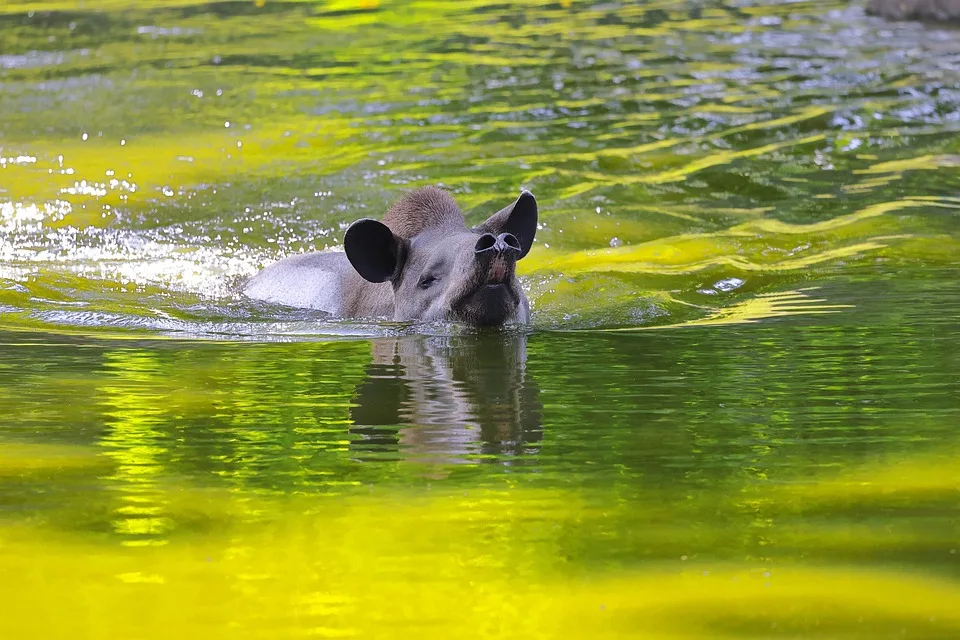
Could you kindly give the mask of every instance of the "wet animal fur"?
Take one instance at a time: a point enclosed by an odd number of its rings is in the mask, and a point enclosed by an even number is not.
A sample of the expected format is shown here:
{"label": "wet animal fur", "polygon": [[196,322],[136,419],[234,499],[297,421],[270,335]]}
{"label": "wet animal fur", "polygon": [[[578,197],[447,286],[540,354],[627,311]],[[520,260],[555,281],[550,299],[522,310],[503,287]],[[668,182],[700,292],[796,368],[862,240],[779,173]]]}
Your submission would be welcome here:
{"label": "wet animal fur", "polygon": [[427,230],[454,227],[461,229],[466,228],[463,215],[458,205],[449,193],[437,187],[427,186],[416,190],[405,195],[390,208],[381,220],[387,226],[398,236],[409,239],[414,237]]}
{"label": "wet animal fur", "polygon": [[[528,252],[536,232],[537,208],[533,195],[526,191],[514,202],[472,229],[467,227],[462,211],[449,193],[437,187],[424,187],[403,195],[379,221],[361,220],[351,225],[345,237],[346,252],[317,252],[292,256],[268,266],[244,285],[244,293],[254,299],[290,306],[322,310],[339,317],[354,318],[393,317],[398,320],[452,318],[478,326],[529,320],[529,305],[515,277],[515,262]],[[497,235],[508,231],[519,244],[519,256],[507,258],[505,254],[476,256],[475,244],[483,233]],[[378,244],[391,241],[375,230],[377,225],[394,236],[393,248],[396,272],[381,282],[383,261],[391,261],[385,245]],[[422,287],[419,279],[425,271],[438,269],[440,288]],[[445,250],[449,259],[436,258]]]}

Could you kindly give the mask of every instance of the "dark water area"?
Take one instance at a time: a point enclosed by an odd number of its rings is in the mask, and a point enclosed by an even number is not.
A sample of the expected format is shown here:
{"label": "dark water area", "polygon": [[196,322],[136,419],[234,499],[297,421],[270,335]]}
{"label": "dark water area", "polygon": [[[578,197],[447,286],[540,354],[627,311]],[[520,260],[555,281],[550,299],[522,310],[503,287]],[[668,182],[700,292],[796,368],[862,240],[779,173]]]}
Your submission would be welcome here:
{"label": "dark water area", "polygon": [[[960,30],[939,25],[885,22],[846,2],[607,3],[585,2],[158,2],[49,0],[0,4],[0,609],[0,636],[13,638],[316,637],[960,638]],[[274,260],[305,250],[339,250],[347,223],[380,214],[408,189],[429,184],[445,185],[476,223],[530,188],[541,206],[536,244],[517,270],[534,312],[530,326],[498,330],[328,318],[320,312],[256,303],[238,294],[238,284]]]}

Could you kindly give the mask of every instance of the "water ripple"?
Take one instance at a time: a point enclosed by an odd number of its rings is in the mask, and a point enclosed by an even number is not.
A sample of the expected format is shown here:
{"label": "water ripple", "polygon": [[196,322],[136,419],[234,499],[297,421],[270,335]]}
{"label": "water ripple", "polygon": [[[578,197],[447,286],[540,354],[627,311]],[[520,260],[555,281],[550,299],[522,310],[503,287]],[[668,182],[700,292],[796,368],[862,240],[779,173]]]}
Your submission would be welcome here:
{"label": "water ripple", "polygon": [[[95,323],[146,327],[153,308],[206,334],[222,304],[235,304],[235,283],[270,261],[298,251],[337,247],[346,222],[381,213],[403,189],[432,182],[451,187],[473,221],[494,210],[521,185],[538,193],[542,224],[536,244],[521,269],[542,326],[561,326],[588,304],[605,309],[612,327],[629,317],[642,323],[667,324],[697,320],[706,294],[722,304],[746,304],[758,293],[795,290],[795,277],[833,277],[882,264],[950,266],[958,235],[955,207],[957,155],[950,141],[960,126],[960,56],[950,32],[918,24],[888,24],[844,3],[751,3],[679,8],[660,2],[629,5],[598,3],[523,4],[510,11],[488,3],[430,3],[407,9],[396,3],[314,5],[299,3],[232,4],[218,13],[116,2],[103,9],[101,29],[73,2],[59,3],[37,23],[27,4],[5,4],[1,80],[6,98],[0,121],[0,254],[5,322]],[[86,316],[63,316],[39,300],[84,303]],[[708,285],[734,278],[747,284],[724,292]],[[600,283],[609,294],[606,300],[587,291]]]}

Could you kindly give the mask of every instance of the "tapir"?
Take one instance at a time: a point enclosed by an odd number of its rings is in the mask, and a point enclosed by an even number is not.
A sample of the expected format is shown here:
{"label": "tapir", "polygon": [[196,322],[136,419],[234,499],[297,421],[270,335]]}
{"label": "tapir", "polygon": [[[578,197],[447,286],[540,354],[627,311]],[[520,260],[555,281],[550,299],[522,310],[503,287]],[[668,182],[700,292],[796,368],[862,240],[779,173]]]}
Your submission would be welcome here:
{"label": "tapir", "polygon": [[345,232],[342,251],[314,252],[287,257],[263,269],[246,283],[242,291],[250,298],[295,307],[317,309],[341,318],[388,318],[399,321],[449,321],[481,326],[528,323],[531,308],[515,275],[516,262],[528,254],[537,231],[538,207],[531,192],[524,190],[516,200],[475,227],[467,228],[461,209],[449,193],[437,187],[425,187],[410,192],[393,205],[380,221],[367,218],[355,221]]}

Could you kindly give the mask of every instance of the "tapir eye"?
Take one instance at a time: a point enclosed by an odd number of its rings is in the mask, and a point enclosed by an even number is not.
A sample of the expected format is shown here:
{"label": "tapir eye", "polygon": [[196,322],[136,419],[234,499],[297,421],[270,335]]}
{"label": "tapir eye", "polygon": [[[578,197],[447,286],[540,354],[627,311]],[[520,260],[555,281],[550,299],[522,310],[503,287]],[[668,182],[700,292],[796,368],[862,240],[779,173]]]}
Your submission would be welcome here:
{"label": "tapir eye", "polygon": [[435,284],[439,279],[438,277],[431,275],[426,275],[421,278],[417,286],[421,289],[425,289],[429,288]]}

